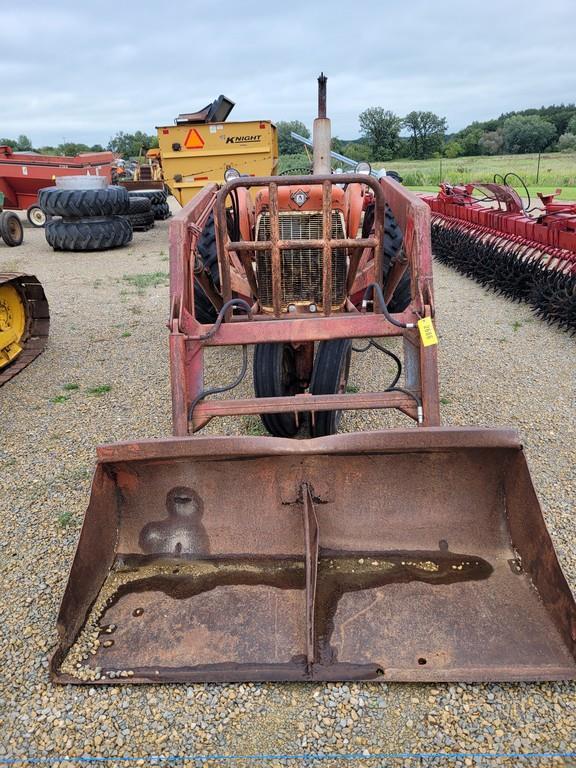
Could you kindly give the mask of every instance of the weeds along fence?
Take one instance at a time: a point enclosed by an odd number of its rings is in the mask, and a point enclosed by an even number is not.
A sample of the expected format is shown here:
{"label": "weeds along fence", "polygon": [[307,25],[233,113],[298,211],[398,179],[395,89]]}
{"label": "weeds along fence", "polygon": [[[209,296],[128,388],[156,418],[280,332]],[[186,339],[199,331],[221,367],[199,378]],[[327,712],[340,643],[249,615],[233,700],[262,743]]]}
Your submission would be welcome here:
{"label": "weeds along fence", "polygon": [[419,161],[395,160],[385,164],[387,168],[392,168],[401,174],[406,186],[434,186],[443,181],[454,183],[463,183],[475,181],[492,181],[495,174],[503,175],[511,171],[520,175],[528,186],[557,187],[576,187],[576,153],[551,153],[549,154],[512,155],[448,158],[437,158]]}

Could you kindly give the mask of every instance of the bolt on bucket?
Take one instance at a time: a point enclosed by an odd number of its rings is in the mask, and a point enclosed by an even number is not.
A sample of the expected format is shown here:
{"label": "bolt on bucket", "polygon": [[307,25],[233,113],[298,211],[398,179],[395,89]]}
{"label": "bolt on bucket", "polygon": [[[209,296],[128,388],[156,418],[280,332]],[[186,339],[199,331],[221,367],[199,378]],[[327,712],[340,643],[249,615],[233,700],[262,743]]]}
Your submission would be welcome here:
{"label": "bolt on bucket", "polygon": [[193,437],[101,446],[89,506],[58,619],[59,645],[52,659],[52,678],[61,683],[84,683],[277,680],[470,681],[552,680],[576,678],[576,606],[554,553],[519,441],[513,431],[459,428],[420,428],[297,441],[273,438]]}

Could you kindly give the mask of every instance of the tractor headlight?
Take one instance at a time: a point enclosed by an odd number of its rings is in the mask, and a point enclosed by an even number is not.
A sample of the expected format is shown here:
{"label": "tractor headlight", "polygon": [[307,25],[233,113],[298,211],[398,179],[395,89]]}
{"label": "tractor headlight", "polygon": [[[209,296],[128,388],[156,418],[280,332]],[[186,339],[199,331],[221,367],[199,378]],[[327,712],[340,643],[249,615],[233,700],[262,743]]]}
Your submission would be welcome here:
{"label": "tractor headlight", "polygon": [[227,168],[224,174],[224,178],[225,182],[229,182],[233,180],[233,179],[240,178],[240,174],[238,170],[232,167],[228,168]]}
{"label": "tractor headlight", "polygon": [[356,165],[355,170],[356,174],[370,175],[372,170],[370,163],[366,161],[361,161]]}

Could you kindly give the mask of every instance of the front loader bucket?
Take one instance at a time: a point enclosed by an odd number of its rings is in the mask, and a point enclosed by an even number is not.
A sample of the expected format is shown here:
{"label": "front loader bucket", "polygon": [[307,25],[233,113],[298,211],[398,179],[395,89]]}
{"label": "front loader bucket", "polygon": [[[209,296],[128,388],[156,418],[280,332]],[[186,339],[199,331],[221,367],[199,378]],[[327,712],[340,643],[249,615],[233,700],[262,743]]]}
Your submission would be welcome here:
{"label": "front loader bucket", "polygon": [[529,476],[525,458],[515,433],[508,430],[421,428],[296,441],[271,438],[198,437],[101,446],[89,506],[59,616],[59,644],[52,660],[53,679],[61,683],[274,680],[471,681],[556,680],[576,677],[576,606],[557,561]]}

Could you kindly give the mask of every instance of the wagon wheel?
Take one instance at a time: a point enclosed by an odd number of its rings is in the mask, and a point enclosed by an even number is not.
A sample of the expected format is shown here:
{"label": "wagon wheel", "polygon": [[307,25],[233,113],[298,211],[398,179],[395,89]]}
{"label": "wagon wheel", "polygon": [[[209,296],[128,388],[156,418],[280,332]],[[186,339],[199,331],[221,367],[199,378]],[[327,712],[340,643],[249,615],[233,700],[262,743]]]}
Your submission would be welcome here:
{"label": "wagon wheel", "polygon": [[23,228],[20,220],[16,213],[9,211],[0,213],[0,238],[3,239],[7,246],[19,246],[23,240]]}
{"label": "wagon wheel", "polygon": [[[346,390],[351,359],[352,343],[350,339],[336,339],[320,342],[313,369],[310,393],[314,395],[329,394],[344,394]],[[316,412],[311,431],[312,437],[319,437],[336,433],[341,419],[342,410]]]}
{"label": "wagon wheel", "polygon": [[[299,382],[296,361],[296,350],[288,343],[265,343],[256,345],[254,355],[253,368],[254,386],[256,397],[271,397],[290,396],[301,393],[303,389]],[[260,417],[264,426],[271,435],[282,437],[293,437],[299,429],[294,413],[288,412],[284,413],[262,414]]]}
{"label": "wagon wheel", "polygon": [[27,213],[27,218],[30,223],[35,227],[40,228],[45,226],[47,218],[46,214],[40,206],[35,205],[28,208]]}

